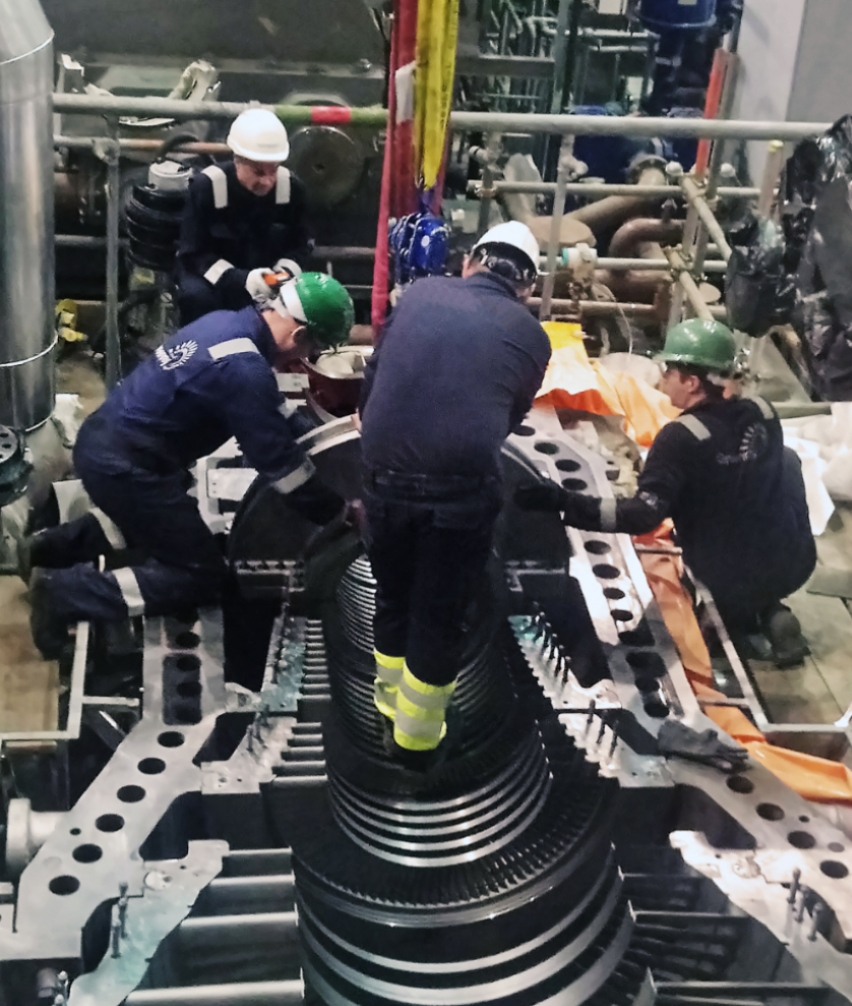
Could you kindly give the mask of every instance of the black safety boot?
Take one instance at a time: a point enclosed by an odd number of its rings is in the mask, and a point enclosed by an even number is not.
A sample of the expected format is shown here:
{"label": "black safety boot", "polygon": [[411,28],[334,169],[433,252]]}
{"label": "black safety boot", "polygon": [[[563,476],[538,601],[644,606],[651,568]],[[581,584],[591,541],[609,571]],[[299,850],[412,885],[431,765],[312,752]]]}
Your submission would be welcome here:
{"label": "black safety boot", "polygon": [[791,610],[780,603],[763,613],[761,620],[763,630],[771,646],[774,662],[778,668],[785,669],[800,665],[810,650],[801,633],[801,627],[798,619]]}
{"label": "black safety boot", "polygon": [[37,566],[32,572],[29,584],[29,597],[31,608],[30,623],[32,636],[36,646],[46,660],[58,659],[68,639],[68,621],[56,612],[50,593],[50,572]]}
{"label": "black safety boot", "polygon": [[18,574],[25,584],[29,584],[33,566],[33,561],[32,557],[34,540],[35,536],[29,535],[19,541],[17,549],[17,562]]}

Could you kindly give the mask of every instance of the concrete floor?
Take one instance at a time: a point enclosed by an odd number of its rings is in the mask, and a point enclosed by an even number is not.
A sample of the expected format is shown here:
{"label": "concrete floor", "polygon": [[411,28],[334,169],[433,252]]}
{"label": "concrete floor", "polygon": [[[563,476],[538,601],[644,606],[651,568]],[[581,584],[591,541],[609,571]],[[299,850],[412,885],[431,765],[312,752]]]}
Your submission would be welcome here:
{"label": "concrete floor", "polygon": [[[57,661],[43,661],[34,645],[29,628],[29,608],[27,587],[17,575],[0,576],[0,732],[40,731],[56,729],[59,691],[61,686]],[[85,417],[95,410],[105,397],[105,388],[96,363],[86,353],[77,352],[60,361],[57,367],[57,393],[78,394],[80,401],[79,417]]]}

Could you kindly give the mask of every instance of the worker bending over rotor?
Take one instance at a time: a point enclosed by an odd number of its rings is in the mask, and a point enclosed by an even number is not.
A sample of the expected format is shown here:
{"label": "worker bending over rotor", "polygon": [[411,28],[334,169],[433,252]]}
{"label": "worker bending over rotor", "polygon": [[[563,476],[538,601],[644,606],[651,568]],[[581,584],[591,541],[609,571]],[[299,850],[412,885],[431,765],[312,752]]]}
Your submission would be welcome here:
{"label": "worker bending over rotor", "polygon": [[[355,314],[349,294],[337,281],[321,273],[305,273],[274,291],[263,309],[252,306],[237,312],[216,311],[180,330],[111,392],[104,404],[83,423],[74,448],[74,468],[97,509],[82,518],[33,536],[22,560],[34,568],[31,581],[33,639],[46,658],[59,655],[69,622],[169,614],[218,601],[226,570],[221,550],[187,491],[192,482],[187,468],[235,436],[247,462],[299,513],[318,524],[346,520],[350,509],[343,499],[320,482],[296,437],[301,431],[279,409],[279,390],[273,369],[346,341]],[[139,563],[102,572],[91,561],[125,546],[142,553]]]}
{"label": "worker bending over rotor", "polygon": [[462,618],[487,564],[493,525],[502,504],[501,447],[508,434],[526,415],[541,384],[550,356],[549,338],[524,305],[536,281],[539,253],[537,242],[525,224],[510,222],[494,227],[483,236],[465,261],[461,278],[431,277],[418,280],[403,293],[387,324],[379,346],[366,367],[360,406],[368,555],[377,586],[374,637],[376,666],[375,705],[393,724],[393,753],[411,768],[428,768],[446,732],[445,718],[459,668]]}
{"label": "worker bending over rotor", "polygon": [[784,668],[801,662],[807,652],[797,618],[780,601],[803,585],[815,568],[816,552],[811,532],[800,461],[783,443],[782,427],[772,406],[762,398],[725,397],[725,380],[735,369],[735,342],[732,332],[720,322],[691,319],[670,329],[660,358],[667,365],[661,387],[683,415],[662,428],[651,447],[633,499],[615,500],[565,490],[551,481],[519,486],[515,499],[522,508],[563,511],[566,524],[582,529],[642,535],[651,531],[671,516],[686,564],[712,594],[727,629],[736,641],[761,630],[770,642],[777,665]]}
{"label": "worker bending over rotor", "polygon": [[180,319],[183,326],[216,309],[238,310],[264,298],[270,274],[279,274],[279,279],[297,275],[310,256],[311,246],[305,220],[306,196],[302,182],[283,165],[290,151],[286,128],[272,111],[255,107],[242,113],[233,123],[227,142],[235,157],[227,165],[210,165],[192,179],[181,228],[176,273]]}

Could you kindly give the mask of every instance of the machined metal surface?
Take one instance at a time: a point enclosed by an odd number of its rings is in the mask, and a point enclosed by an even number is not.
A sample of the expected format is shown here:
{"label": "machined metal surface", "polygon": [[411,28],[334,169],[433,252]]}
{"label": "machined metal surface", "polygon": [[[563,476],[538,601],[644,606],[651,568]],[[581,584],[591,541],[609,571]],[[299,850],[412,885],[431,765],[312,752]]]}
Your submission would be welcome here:
{"label": "machined metal surface", "polygon": [[[70,970],[72,1006],[220,1004],[471,1004],[494,1001],[602,1006],[841,1005],[852,993],[852,968],[846,955],[852,861],[844,836],[759,764],[732,776],[657,753],[655,737],[664,719],[675,717],[700,730],[707,726],[629,537],[566,529],[556,515],[527,515],[508,504],[494,543],[503,559],[490,583],[502,604],[477,600],[457,691],[460,737],[444,765],[423,778],[397,767],[384,749],[382,724],[372,707],[371,614],[374,588],[368,562],[346,550],[324,559],[324,590],[306,569],[306,594],[285,598],[272,627],[263,685],[257,694],[223,683],[220,622],[212,611],[192,625],[153,619],[145,626],[141,715],[78,802],[62,817],[16,824],[23,849],[41,844],[17,885],[0,888],[0,957],[21,974],[57,957]],[[612,465],[559,428],[552,416],[533,413],[503,451],[508,491],[534,471],[566,483],[574,491],[610,496]],[[315,430],[305,442],[320,473],[349,498],[359,491],[356,429],[349,418]],[[296,561],[297,537],[268,537],[257,496],[236,518],[232,535],[246,546],[253,521],[268,550],[269,573]],[[315,597],[316,610],[292,610]]]}
{"label": "machined metal surface", "polygon": [[22,430],[37,427],[48,418],[54,406],[54,313],[52,113],[53,65],[52,32],[37,0],[4,0],[0,5],[0,204],[4,208],[0,218],[0,423]]}

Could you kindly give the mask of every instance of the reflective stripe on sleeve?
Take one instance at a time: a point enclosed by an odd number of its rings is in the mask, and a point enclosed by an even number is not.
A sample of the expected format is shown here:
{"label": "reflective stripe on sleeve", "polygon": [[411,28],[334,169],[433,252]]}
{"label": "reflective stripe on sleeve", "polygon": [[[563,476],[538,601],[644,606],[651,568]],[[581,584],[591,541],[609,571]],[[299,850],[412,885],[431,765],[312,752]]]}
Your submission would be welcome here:
{"label": "reflective stripe on sleeve", "polygon": [[305,458],[303,463],[285,476],[272,483],[274,489],[280,493],[285,495],[291,493],[309,481],[316,471],[315,467],[309,458]]}
{"label": "reflective stripe on sleeve", "polygon": [[711,438],[711,434],[707,427],[695,416],[691,414],[679,416],[675,421],[688,429],[700,442]]}
{"label": "reflective stripe on sleeve", "polygon": [[600,505],[600,519],[601,531],[612,533],[616,531],[617,500],[613,497],[601,498]]}
{"label": "reflective stripe on sleeve", "polygon": [[231,263],[224,259],[219,259],[203,274],[203,278],[212,285],[216,285],[224,274],[228,271],[233,268]]}
{"label": "reflective stripe on sleeve", "polygon": [[213,359],[218,360],[233,355],[244,353],[252,353],[259,354],[260,351],[255,343],[249,337],[243,337],[232,339],[212,346],[207,349]]}
{"label": "reflective stripe on sleeve", "polygon": [[223,169],[216,165],[211,165],[203,170],[203,174],[210,178],[212,185],[214,201],[214,207],[219,210],[228,206],[227,177]]}
{"label": "reflective stripe on sleeve", "polygon": [[277,171],[276,194],[276,205],[289,204],[291,198],[291,173],[286,167],[280,166]]}
{"label": "reflective stripe on sleeve", "polygon": [[752,401],[758,406],[765,420],[774,419],[775,413],[770,403],[761,397],[756,396],[750,399]]}
{"label": "reflective stripe on sleeve", "polygon": [[117,525],[98,507],[92,507],[90,512],[98,522],[109,544],[115,549],[125,549],[127,544],[125,539]]}
{"label": "reflective stripe on sleeve", "polygon": [[127,606],[129,618],[144,614],[145,605],[136,576],[132,569],[128,567],[124,567],[111,571],[111,575],[116,579],[124,602]]}

